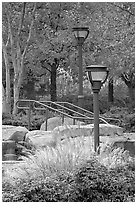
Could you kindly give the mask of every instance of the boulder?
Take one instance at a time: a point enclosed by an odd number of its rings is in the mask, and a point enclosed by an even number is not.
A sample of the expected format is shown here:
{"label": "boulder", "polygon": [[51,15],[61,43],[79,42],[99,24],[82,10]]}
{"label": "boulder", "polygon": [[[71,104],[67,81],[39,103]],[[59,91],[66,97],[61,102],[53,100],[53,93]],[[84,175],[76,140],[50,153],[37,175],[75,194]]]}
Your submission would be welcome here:
{"label": "boulder", "polygon": [[22,131],[17,131],[13,133],[8,139],[9,140],[15,141],[17,143],[21,141],[24,141],[25,139],[26,133],[28,132]]}
{"label": "boulder", "polygon": [[105,141],[103,139],[103,142],[101,146],[101,154],[106,155],[106,154],[110,154],[110,152],[114,149],[119,148],[129,151],[129,155],[133,157],[135,156],[135,140],[132,140],[126,137],[113,137],[115,138],[110,138]]}
{"label": "boulder", "polygon": [[18,141],[19,139],[19,141],[23,140],[25,135],[28,131],[26,127],[19,126],[3,125],[2,126],[2,140],[12,140],[10,139]]}
{"label": "boulder", "polygon": [[[99,124],[100,137],[101,136],[112,136],[113,137],[118,136],[122,136],[123,134],[123,128],[120,127],[115,125],[107,124]],[[86,127],[93,128],[94,126],[94,124],[88,124],[90,125],[86,125]]]}
{"label": "boulder", "polygon": [[[47,130],[50,131],[51,131],[55,128],[59,126],[66,125],[73,125],[73,119],[66,117],[64,118],[64,122],[62,125],[62,118],[60,117],[52,117],[54,118],[49,118],[47,121]],[[46,122],[45,122],[41,125],[40,130],[45,131],[46,130],[45,126]],[[84,123],[85,122],[81,122],[76,120],[75,123],[76,124],[83,125]]]}
{"label": "boulder", "polygon": [[121,147],[122,148],[125,150],[129,151],[130,156],[134,157],[135,155],[135,141],[133,140],[128,140],[126,141],[115,141],[112,147],[115,148]]}
{"label": "boulder", "polygon": [[15,141],[7,140],[9,141],[2,141],[2,160],[6,159],[5,158],[5,154],[15,154],[15,150],[16,146]]}
{"label": "boulder", "polygon": [[18,160],[21,160],[21,157],[27,157],[32,155],[33,153],[33,151],[27,148],[23,145],[19,144],[16,144],[16,153],[18,156]]}
{"label": "boulder", "polygon": [[93,136],[93,127],[89,127],[82,125],[63,125],[65,126],[60,126],[55,128],[53,131],[54,135],[56,138],[60,138],[60,140],[62,140],[66,138],[72,138],[84,136],[86,137],[87,136]]}
{"label": "boulder", "polygon": [[135,132],[131,133],[125,133],[123,134],[125,138],[127,138],[129,140],[135,140]]}
{"label": "boulder", "polygon": [[31,145],[36,148],[43,148],[48,146],[51,147],[56,147],[57,141],[55,137],[53,137],[53,133],[52,131],[48,131],[34,130],[35,131],[31,131],[26,134],[26,137],[25,141],[29,143]]}
{"label": "boulder", "polygon": [[[72,137],[87,136],[93,136],[94,134],[94,124],[89,124],[91,125],[67,125],[61,126],[54,128],[53,132],[56,132],[55,136],[61,138],[61,140],[66,138],[67,137]],[[113,125],[105,124],[101,124],[99,125],[100,129],[100,136],[111,136],[109,137],[122,136],[123,134],[123,129],[120,127]]]}

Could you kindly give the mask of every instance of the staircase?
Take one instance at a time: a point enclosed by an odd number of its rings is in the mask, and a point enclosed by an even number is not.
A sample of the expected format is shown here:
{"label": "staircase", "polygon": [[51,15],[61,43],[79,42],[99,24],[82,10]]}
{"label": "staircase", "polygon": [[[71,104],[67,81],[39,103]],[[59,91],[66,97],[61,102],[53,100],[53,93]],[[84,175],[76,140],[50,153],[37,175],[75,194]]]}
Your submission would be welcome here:
{"label": "staircase", "polygon": [[[50,111],[57,114],[62,117],[62,125],[64,122],[64,118],[67,117],[72,119],[73,121],[73,125],[75,125],[76,120],[78,120],[87,123],[85,124],[93,123],[94,117],[94,113],[87,110],[75,105],[71,103],[65,102],[61,102],[43,101],[30,100],[24,99],[22,99],[17,101],[17,108],[20,109],[28,110],[28,128],[30,131],[31,111],[31,110],[44,111],[45,113],[45,121],[46,121],[45,125],[46,125],[45,129],[47,130],[47,128],[48,112]],[[117,119],[111,118],[105,118],[100,115],[99,118],[101,123],[107,124],[113,121],[117,121],[121,122]]]}

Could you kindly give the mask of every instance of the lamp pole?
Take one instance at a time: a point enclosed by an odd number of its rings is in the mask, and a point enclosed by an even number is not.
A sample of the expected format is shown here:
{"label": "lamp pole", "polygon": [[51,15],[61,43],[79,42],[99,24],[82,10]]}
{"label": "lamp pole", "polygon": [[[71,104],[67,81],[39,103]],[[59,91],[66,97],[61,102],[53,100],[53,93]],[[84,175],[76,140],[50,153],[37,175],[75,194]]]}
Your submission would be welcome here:
{"label": "lamp pole", "polygon": [[93,83],[92,89],[93,91],[93,102],[94,118],[94,150],[96,153],[99,146],[100,141],[99,140],[99,93],[101,86],[101,82],[96,81],[94,82]]}
{"label": "lamp pole", "polygon": [[101,88],[101,87],[105,81],[106,81],[108,76],[108,72],[107,67],[100,65],[91,65],[86,68],[86,70],[88,73],[88,77],[91,83],[93,92],[93,102],[94,118],[94,151],[96,152],[98,151],[99,143],[100,143],[99,138],[99,92]]}
{"label": "lamp pole", "polygon": [[83,98],[84,100],[83,91],[83,76],[82,61],[82,47],[83,43],[81,39],[79,39],[78,42],[78,57],[79,61],[78,59],[79,63],[79,88],[78,101],[78,105],[81,107],[83,107]]}
{"label": "lamp pole", "polygon": [[78,100],[78,105],[81,107],[83,107],[83,102],[84,98],[83,91],[83,76],[82,61],[82,46],[84,43],[84,42],[88,36],[89,32],[89,28],[87,27],[75,27],[74,26],[73,31],[75,35],[76,40],[77,38],[78,48],[78,55],[79,71],[79,85]]}

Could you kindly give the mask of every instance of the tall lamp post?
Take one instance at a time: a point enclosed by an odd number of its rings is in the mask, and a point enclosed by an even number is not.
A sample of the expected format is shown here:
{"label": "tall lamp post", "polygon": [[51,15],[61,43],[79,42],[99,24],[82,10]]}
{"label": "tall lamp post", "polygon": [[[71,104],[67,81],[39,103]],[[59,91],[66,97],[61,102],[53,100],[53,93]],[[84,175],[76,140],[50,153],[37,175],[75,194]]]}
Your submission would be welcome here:
{"label": "tall lamp post", "polygon": [[81,108],[83,105],[83,98],[84,100],[83,91],[83,76],[82,61],[82,46],[84,42],[88,36],[89,32],[89,28],[87,27],[74,27],[73,30],[75,37],[77,40],[78,48],[79,64],[79,89],[78,100],[78,104]]}
{"label": "tall lamp post", "polygon": [[88,73],[88,77],[92,87],[93,93],[93,101],[94,117],[94,151],[97,152],[99,145],[99,92],[101,88],[101,87],[105,82],[107,79],[108,75],[108,71],[106,66],[98,65],[92,65],[87,67],[86,68],[86,72]]}

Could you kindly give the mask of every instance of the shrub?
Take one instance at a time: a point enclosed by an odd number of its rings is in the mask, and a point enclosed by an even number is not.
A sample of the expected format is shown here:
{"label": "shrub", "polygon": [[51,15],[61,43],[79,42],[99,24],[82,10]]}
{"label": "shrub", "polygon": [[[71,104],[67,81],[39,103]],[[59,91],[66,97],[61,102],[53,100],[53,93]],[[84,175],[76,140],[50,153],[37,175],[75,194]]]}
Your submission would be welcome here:
{"label": "shrub", "polygon": [[107,144],[109,145],[102,145],[102,149],[101,153],[98,157],[99,161],[102,165],[104,165],[108,168],[115,168],[121,166],[126,166],[130,164],[130,165],[133,164],[134,166],[134,158],[131,157],[129,151],[125,150],[124,149],[119,147],[120,148],[115,148],[113,147],[113,143],[109,144],[111,145]]}
{"label": "shrub", "polygon": [[121,108],[116,106],[112,106],[114,107],[111,107],[109,111],[107,111],[104,115],[104,117],[110,117],[115,118],[120,120],[121,122],[120,124],[116,124],[118,125],[122,127],[123,127],[125,132],[135,132],[135,112],[130,110],[127,108]]}
{"label": "shrub", "polygon": [[15,197],[11,187],[11,192],[7,192],[3,186],[3,200],[5,201],[9,200],[10,201],[42,201],[42,200],[47,202],[52,201],[56,202],[57,201],[63,201],[61,200],[67,201],[68,197],[66,194],[66,192],[70,193],[70,190],[68,190],[69,185],[68,182],[80,164],[85,162],[86,158],[90,158],[91,153],[90,150],[91,146],[89,144],[88,151],[84,146],[84,137],[78,139],[77,142],[72,139],[68,139],[66,143],[62,145],[58,145],[57,149],[49,148],[42,150],[37,150],[34,156],[31,156],[29,159],[25,158],[26,164],[17,168],[17,166],[12,172],[6,173],[6,178],[10,181],[10,185],[13,185],[17,189]]}
{"label": "shrub", "polygon": [[[3,117],[2,124],[5,125],[21,126],[23,126],[27,128],[28,128],[28,115],[24,114],[22,114],[21,111],[18,115],[14,116],[11,115],[6,117]],[[43,115],[32,113],[31,116],[31,125],[30,130],[33,130],[40,129],[41,124],[45,121],[45,117],[43,113]]]}
{"label": "shrub", "polygon": [[[11,115],[7,115],[3,114],[2,120],[2,124],[5,125],[23,126],[25,126],[27,129],[28,127],[28,114],[24,112],[21,112],[19,113],[15,116]],[[45,111],[31,111],[30,126],[30,130],[39,130],[42,123],[46,121],[45,120],[46,115]],[[53,113],[49,111],[48,116],[48,118],[53,117],[57,115],[56,113]]]}
{"label": "shrub", "polygon": [[[14,175],[10,172],[6,174],[6,181],[3,180],[3,201],[16,202],[59,202],[108,202],[123,201],[121,202],[134,201],[135,187],[135,165],[133,160],[128,159],[123,161],[125,163],[120,162],[119,165],[114,165],[113,158],[114,154],[111,158],[113,159],[108,161],[113,163],[113,165],[109,165],[101,160],[100,156],[95,155],[89,151],[85,151],[85,148],[82,148],[82,144],[77,146],[71,143],[71,145],[64,146],[64,148],[50,149],[39,151],[33,156],[29,159],[26,159],[26,165],[20,167],[13,170]],[[125,158],[125,154],[122,150],[117,153],[115,151],[116,162],[120,157],[121,159]],[[127,158],[129,156],[126,154]]]}
{"label": "shrub", "polygon": [[82,166],[75,172],[73,174],[61,172],[57,175],[52,174],[44,179],[38,176],[37,179],[24,179],[18,183],[16,183],[16,189],[11,187],[12,190],[7,192],[7,187],[3,194],[3,201],[16,202],[76,202],[121,202],[134,201],[135,187],[134,177],[134,173],[133,169],[128,167],[124,168],[122,167],[116,168],[109,170],[104,166],[98,163],[96,160],[92,159]]}
{"label": "shrub", "polygon": [[[89,159],[92,154],[93,146],[91,145],[93,142],[91,137],[86,138],[86,143],[85,141],[85,137],[81,137],[77,138],[68,138],[63,141],[56,146],[56,148],[47,147],[44,149],[39,149],[35,151],[35,155],[29,156],[29,158],[24,158],[26,165],[24,165],[17,169],[15,169],[16,173],[16,176],[19,179],[23,177],[27,179],[33,178],[34,179],[38,177],[39,176],[43,176],[43,180],[48,175],[61,173],[60,172],[60,171],[67,172],[73,172],[77,166],[78,166],[86,161],[86,159]],[[14,176],[13,177],[13,179],[12,178],[12,174],[11,172],[7,175],[7,177],[9,176],[11,181],[14,180]],[[13,173],[15,176],[14,171]]]}
{"label": "shrub", "polygon": [[[3,201],[14,202],[53,202],[64,201],[68,201],[66,194],[67,189],[68,185],[71,175],[65,175],[65,177],[62,171],[62,175],[60,171],[60,177],[58,174],[58,177],[56,176],[51,175],[51,176],[44,179],[40,177],[38,177],[34,180],[35,179],[25,179],[16,184],[16,193],[13,187],[11,187],[11,191],[7,193],[4,190],[3,197]],[[68,197],[69,195],[69,190],[68,192]]]}
{"label": "shrub", "polygon": [[75,180],[77,181],[76,184],[76,190],[77,194],[76,199],[75,201],[80,202],[102,202],[100,201],[109,202],[124,202],[128,201],[129,197],[132,201],[134,200],[135,190],[135,181],[134,168],[130,168],[130,166],[126,167],[122,166],[116,168],[110,169],[108,169],[104,166],[97,162],[89,161],[88,163],[79,169],[78,173],[74,176],[76,176]]}

